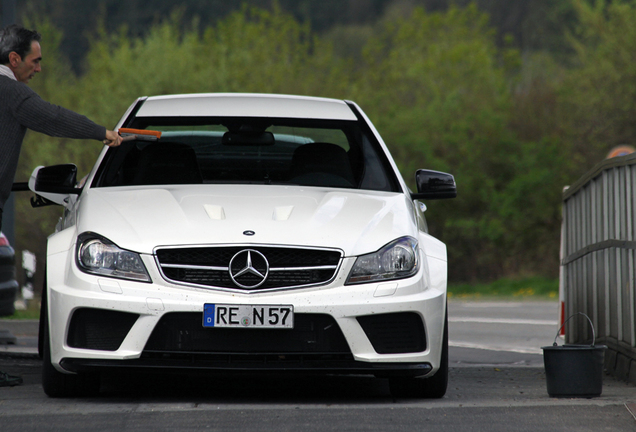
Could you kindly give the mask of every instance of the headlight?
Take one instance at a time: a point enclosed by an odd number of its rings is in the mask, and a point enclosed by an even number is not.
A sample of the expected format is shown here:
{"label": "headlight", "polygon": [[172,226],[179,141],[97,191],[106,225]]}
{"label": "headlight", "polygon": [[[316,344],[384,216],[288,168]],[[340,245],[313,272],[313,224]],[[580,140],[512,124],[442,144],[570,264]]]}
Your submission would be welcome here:
{"label": "headlight", "polygon": [[78,238],[77,254],[76,255],[78,267],[83,271],[91,274],[138,281],[151,282],[151,280],[139,254],[119,248],[114,244],[105,238],[93,233],[83,233]]}
{"label": "headlight", "polygon": [[359,256],[354,264],[346,284],[352,284],[405,278],[416,274],[418,270],[418,243],[414,238],[408,237],[403,237],[390,243],[375,253]]}

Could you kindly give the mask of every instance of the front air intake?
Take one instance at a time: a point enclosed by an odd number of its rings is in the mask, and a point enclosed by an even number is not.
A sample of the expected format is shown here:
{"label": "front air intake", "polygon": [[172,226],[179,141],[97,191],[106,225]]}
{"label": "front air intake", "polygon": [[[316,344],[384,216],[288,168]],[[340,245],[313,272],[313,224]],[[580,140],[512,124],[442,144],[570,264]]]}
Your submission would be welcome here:
{"label": "front air intake", "polygon": [[401,313],[379,314],[356,317],[371,343],[375,351],[380,354],[391,354],[421,352],[425,351],[426,347],[426,337],[422,320],[419,315],[413,312],[403,312]]}
{"label": "front air intake", "polygon": [[87,308],[82,308],[75,311],[72,316],[67,341],[67,343],[70,347],[77,348],[108,351],[114,351],[118,350],[126,336],[138,318],[138,314],[107,310]]}

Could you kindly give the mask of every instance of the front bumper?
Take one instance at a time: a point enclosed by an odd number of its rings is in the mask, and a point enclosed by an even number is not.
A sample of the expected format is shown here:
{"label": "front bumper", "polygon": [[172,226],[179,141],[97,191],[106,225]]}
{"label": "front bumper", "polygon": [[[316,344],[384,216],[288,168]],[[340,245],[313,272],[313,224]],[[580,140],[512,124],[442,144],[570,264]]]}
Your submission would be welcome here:
{"label": "front bumper", "polygon": [[[446,296],[445,285],[431,286],[426,270],[405,280],[347,286],[342,285],[354,261],[345,258],[338,277],[327,286],[262,293],[241,293],[181,286],[168,283],[158,273],[150,256],[142,257],[154,283],[150,284],[92,276],[79,271],[72,260],[72,254],[59,253],[48,256],[48,307],[51,344],[51,362],[61,372],[74,372],[107,368],[126,368],[194,370],[254,370],[267,371],[294,370],[351,373],[426,375],[437,371],[440,361]],[[205,348],[191,342],[221,329],[205,329],[201,326],[168,330],[159,338],[177,341],[172,344],[158,346],[151,343],[153,334],[167,317],[184,314],[197,321],[206,303],[292,305],[297,317],[327,317],[337,324],[344,343],[330,342],[316,349],[289,349],[285,342],[272,343],[271,349],[238,349],[230,344],[227,350]],[[401,314],[416,315],[421,323],[425,344],[417,352],[400,352],[380,353],[361,324],[359,317],[380,315],[395,316]],[[92,323],[98,328],[133,317],[116,344],[97,349],[77,336],[75,329],[86,325],[77,326],[72,323],[76,311],[111,311],[123,319],[105,319],[103,323]],[[289,330],[255,330],[266,346],[275,333]],[[444,261],[430,271],[446,271]],[[321,330],[312,334],[311,338],[326,338]],[[232,329],[227,331],[240,333],[244,329]],[[320,323],[310,325],[320,327]]]}

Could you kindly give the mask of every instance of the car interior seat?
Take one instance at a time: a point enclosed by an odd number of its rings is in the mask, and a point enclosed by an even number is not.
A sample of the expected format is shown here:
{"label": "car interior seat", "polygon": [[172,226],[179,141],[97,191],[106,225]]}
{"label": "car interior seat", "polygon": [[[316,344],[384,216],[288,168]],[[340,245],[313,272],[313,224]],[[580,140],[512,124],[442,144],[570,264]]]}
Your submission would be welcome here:
{"label": "car interior seat", "polygon": [[345,149],[337,145],[329,143],[308,143],[297,148],[294,152],[292,158],[290,182],[303,185],[320,186],[343,187],[353,187],[355,184],[355,180],[348,155]]}
{"label": "car interior seat", "polygon": [[202,177],[198,165],[195,151],[190,146],[179,143],[167,143],[161,143],[151,144],[142,149],[139,155],[137,170],[131,184],[138,185],[181,184],[198,184],[202,183]]}

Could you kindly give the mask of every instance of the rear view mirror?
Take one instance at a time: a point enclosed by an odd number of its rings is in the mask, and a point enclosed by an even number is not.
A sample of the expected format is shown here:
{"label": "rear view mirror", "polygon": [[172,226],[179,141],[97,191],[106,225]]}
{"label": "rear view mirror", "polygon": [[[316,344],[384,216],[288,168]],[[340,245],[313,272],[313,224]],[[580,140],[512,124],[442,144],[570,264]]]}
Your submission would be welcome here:
{"label": "rear view mirror", "polygon": [[[38,194],[38,198],[34,203],[32,199],[32,206],[37,207],[52,203],[62,205],[66,204],[68,195],[73,194],[80,194],[82,189],[75,187],[77,179],[77,167],[72,164],[63,164],[46,167],[40,166],[34,170],[28,183],[29,189]],[[46,200],[38,199],[40,197]]]}
{"label": "rear view mirror", "polygon": [[79,194],[82,189],[75,188],[77,176],[77,167],[73,164],[64,164],[60,165],[39,168],[35,177],[34,192],[44,192],[62,194]]}
{"label": "rear view mirror", "polygon": [[416,172],[416,177],[417,193],[411,193],[411,199],[442,199],[455,198],[457,194],[456,184],[453,175],[441,172],[421,169]]}

